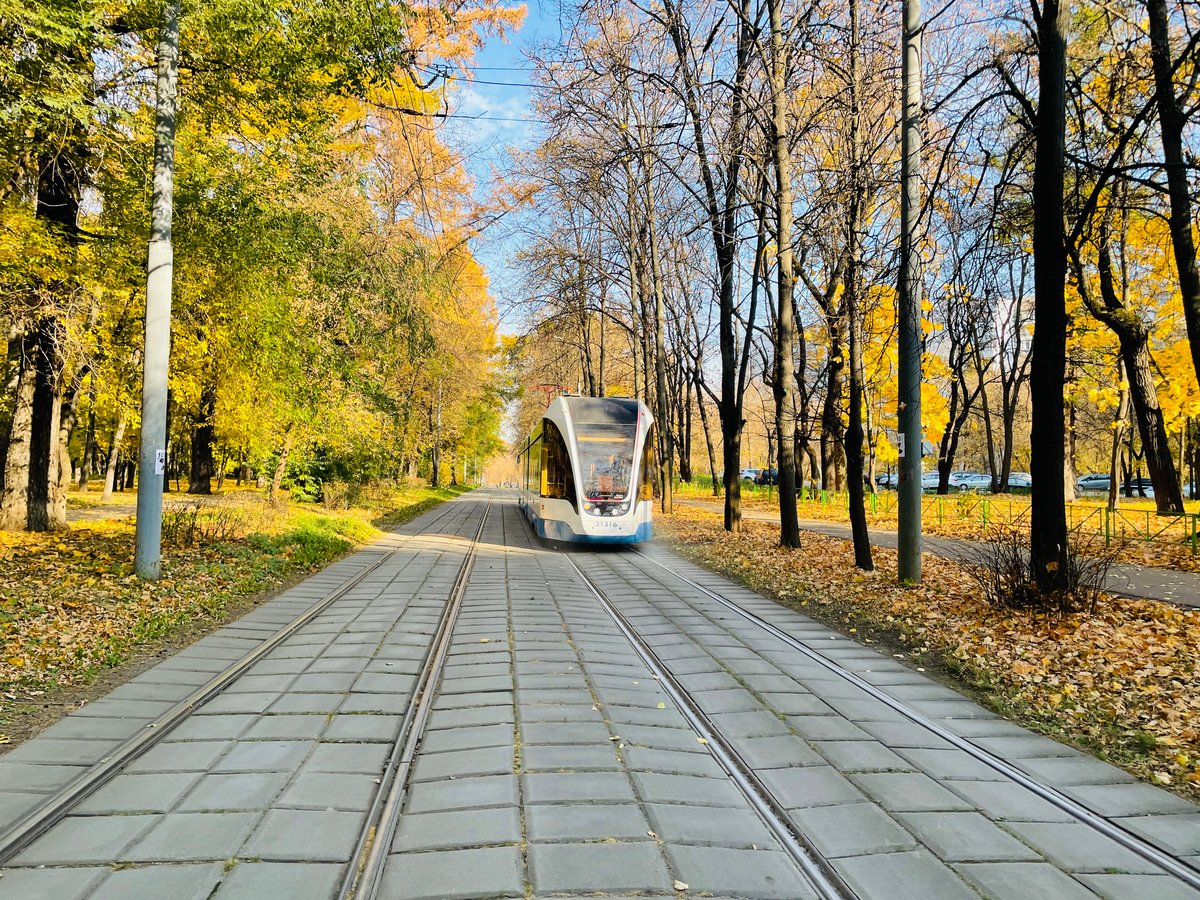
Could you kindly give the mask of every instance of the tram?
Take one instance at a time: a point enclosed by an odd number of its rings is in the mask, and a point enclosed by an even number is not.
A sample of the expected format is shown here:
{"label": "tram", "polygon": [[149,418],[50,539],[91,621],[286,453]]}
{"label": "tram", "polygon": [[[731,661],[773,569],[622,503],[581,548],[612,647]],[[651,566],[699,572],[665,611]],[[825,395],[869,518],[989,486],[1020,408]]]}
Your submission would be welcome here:
{"label": "tram", "polygon": [[636,543],[651,539],[655,465],[654,456],[653,419],[644,403],[634,399],[564,396],[553,401],[518,453],[520,476],[520,505],[540,537],[558,541],[609,543]]}

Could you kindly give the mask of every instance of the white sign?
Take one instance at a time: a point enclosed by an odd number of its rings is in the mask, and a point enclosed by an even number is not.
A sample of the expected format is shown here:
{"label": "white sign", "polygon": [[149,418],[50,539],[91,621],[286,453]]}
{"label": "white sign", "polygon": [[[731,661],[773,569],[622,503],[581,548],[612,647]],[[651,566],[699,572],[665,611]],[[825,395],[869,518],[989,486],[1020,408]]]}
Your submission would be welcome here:
{"label": "white sign", "polygon": [[904,458],[906,455],[906,436],[903,432],[898,435],[899,439],[899,443],[898,454],[900,458]]}
{"label": "white sign", "polygon": [[165,474],[166,453],[166,449],[159,449],[155,451],[155,474],[160,476]]}

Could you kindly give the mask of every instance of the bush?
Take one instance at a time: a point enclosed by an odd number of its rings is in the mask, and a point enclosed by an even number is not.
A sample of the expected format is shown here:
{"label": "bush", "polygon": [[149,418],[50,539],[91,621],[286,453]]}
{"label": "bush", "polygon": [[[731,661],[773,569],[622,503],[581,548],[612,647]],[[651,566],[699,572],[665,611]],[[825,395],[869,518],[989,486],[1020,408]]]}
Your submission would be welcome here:
{"label": "bush", "polygon": [[1101,555],[1083,555],[1080,546],[1073,541],[1068,545],[1066,586],[1061,590],[1048,593],[1042,591],[1033,576],[1028,551],[1022,534],[1015,529],[1001,528],[993,531],[991,538],[975,550],[975,562],[966,567],[980,588],[984,599],[989,605],[1003,609],[1030,610],[1062,615],[1080,611],[1094,612],[1097,602],[1103,594],[1108,571],[1120,549],[1114,545]]}

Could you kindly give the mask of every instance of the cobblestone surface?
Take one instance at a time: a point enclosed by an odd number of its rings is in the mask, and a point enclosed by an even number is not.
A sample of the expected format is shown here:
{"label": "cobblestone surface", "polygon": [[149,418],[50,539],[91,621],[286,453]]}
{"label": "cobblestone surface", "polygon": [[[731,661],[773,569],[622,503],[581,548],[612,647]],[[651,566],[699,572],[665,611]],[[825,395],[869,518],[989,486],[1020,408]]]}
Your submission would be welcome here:
{"label": "cobblestone surface", "polygon": [[[636,553],[554,548],[536,541],[511,501],[502,495],[489,515],[387,858],[381,895],[389,898],[624,897],[810,898],[818,895],[576,574],[573,559],[600,585],[812,842],[863,900],[959,898],[1197,898],[1197,893],[751,623],[733,614]],[[332,898],[341,883],[443,608],[485,507],[484,497],[470,495],[437,509],[164,662],[0,759],[0,827],[5,827],[320,599],[391,552],[384,563],[25,850],[0,874],[0,898]],[[916,710],[1191,864],[1200,858],[1200,810],[1088,756],[1012,726],[940,684],[652,546],[648,555],[725,595]]]}

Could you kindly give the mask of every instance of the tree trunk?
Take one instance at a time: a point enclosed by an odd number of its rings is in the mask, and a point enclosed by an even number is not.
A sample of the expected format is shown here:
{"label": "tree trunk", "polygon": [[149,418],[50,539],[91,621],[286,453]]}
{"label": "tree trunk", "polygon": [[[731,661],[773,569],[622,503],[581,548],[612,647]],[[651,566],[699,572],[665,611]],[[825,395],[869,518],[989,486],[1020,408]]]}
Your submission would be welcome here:
{"label": "tree trunk", "polygon": [[292,426],[289,425],[286,430],[284,441],[280,450],[279,455],[268,493],[268,501],[276,503],[286,472],[288,460],[294,441]]}
{"label": "tree trunk", "polygon": [[86,492],[92,471],[93,462],[96,452],[95,429],[95,414],[94,409],[89,412],[82,459],[79,473],[78,490]]}
{"label": "tree trunk", "polygon": [[1149,20],[1150,50],[1154,73],[1155,99],[1159,114],[1160,129],[1170,205],[1169,227],[1182,299],[1182,303],[1194,368],[1200,379],[1200,273],[1197,268],[1192,203],[1188,175],[1188,157],[1184,145],[1184,131],[1187,119],[1176,92],[1173,80],[1174,62],[1170,44],[1170,14],[1166,0],[1145,0]]}
{"label": "tree trunk", "polygon": [[107,500],[111,498],[116,482],[117,468],[127,422],[126,414],[122,410],[120,414],[109,451],[105,472],[105,482],[101,500]]}
{"label": "tree trunk", "polygon": [[1118,360],[1117,371],[1120,386],[1118,407],[1114,424],[1109,467],[1110,477],[1107,504],[1110,509],[1118,508],[1120,495],[1119,485],[1121,474],[1122,447],[1128,419],[1130,400],[1127,377],[1125,377],[1123,364]]}
{"label": "tree trunk", "polygon": [[790,548],[800,548],[800,535],[797,513],[795,460],[793,435],[794,425],[786,420],[792,409],[794,366],[793,348],[796,330],[793,305],[795,279],[792,243],[793,237],[793,195],[786,81],[788,45],[783,34],[782,0],[768,0],[770,27],[770,64],[771,130],[775,183],[777,306],[774,354],[775,360],[772,388],[775,404],[775,434],[777,447],[781,545]]}
{"label": "tree trunk", "polygon": [[214,385],[206,384],[201,392],[199,414],[196,418],[192,436],[190,460],[191,461],[188,494],[210,495],[212,491],[211,481],[214,474],[214,421],[216,402],[216,390]]}
{"label": "tree trunk", "polygon": [[51,482],[50,518],[53,528],[67,528],[67,496],[72,480],[72,463],[69,451],[69,445],[77,420],[78,411],[76,404],[79,389],[89,370],[85,366],[75,374],[62,398],[59,415],[56,456],[57,482]]}
{"label": "tree trunk", "polygon": [[36,380],[29,341],[21,340],[20,368],[14,394],[14,404],[4,464],[4,490],[0,498],[0,528],[7,530],[25,530],[28,526],[28,494],[30,463],[30,440],[33,410],[34,389]]}
{"label": "tree trunk", "polygon": [[1064,417],[1067,318],[1065,300],[1066,258],[1063,233],[1065,172],[1066,74],[1070,3],[1065,0],[1044,0],[1037,26],[1039,99],[1037,114],[1033,198],[1033,239],[1035,295],[1034,332],[1030,375],[1032,402],[1030,446],[1032,486],[1030,541],[1031,574],[1043,592],[1061,591],[1068,582],[1068,533],[1065,508],[1064,469],[1065,434]]}
{"label": "tree trunk", "polygon": [[845,437],[849,508],[856,567],[868,571],[874,570],[864,503],[863,445],[864,441],[863,416],[864,390],[860,297],[864,187],[862,180],[863,159],[861,125],[861,66],[859,10],[859,0],[850,0],[851,35],[850,40],[851,67],[850,78],[850,179],[845,300],[848,327],[849,359],[849,405],[848,426]]}

